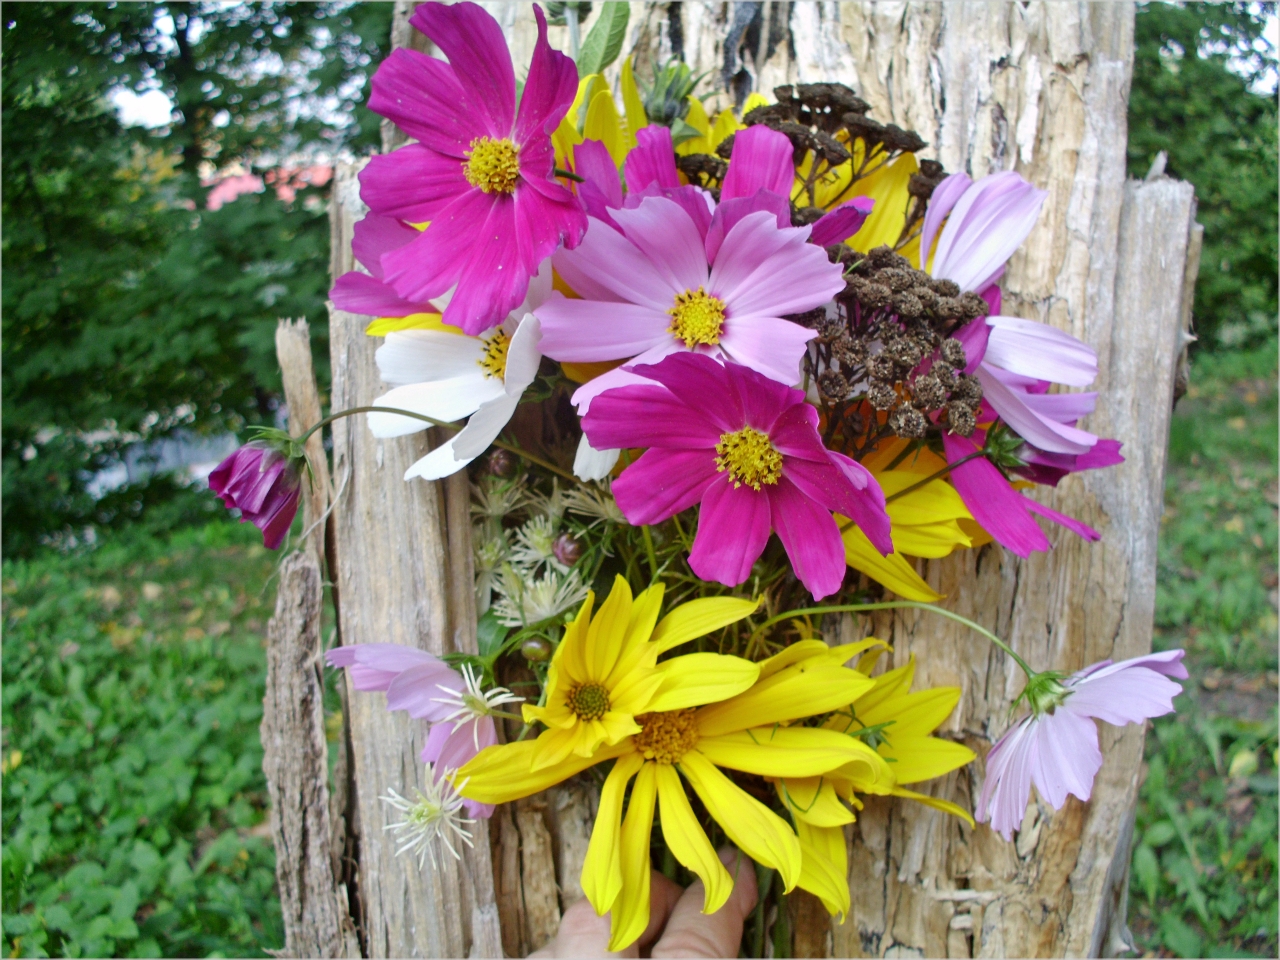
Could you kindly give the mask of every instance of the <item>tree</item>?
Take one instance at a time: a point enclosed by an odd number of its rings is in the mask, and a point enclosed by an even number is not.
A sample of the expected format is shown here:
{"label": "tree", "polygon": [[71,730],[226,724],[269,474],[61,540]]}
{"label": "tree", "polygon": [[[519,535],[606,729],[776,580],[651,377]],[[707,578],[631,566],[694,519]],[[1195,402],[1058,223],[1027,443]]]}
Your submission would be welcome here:
{"label": "tree", "polygon": [[[25,550],[67,525],[108,522],[119,515],[119,498],[97,504],[84,490],[85,479],[132,438],[159,438],[176,430],[217,431],[272,418],[279,386],[271,340],[277,316],[307,316],[323,340],[327,269],[326,187],[300,185],[288,200],[269,189],[210,211],[203,181],[229,161],[276,166],[293,154],[368,148],[377,141],[377,123],[350,119],[389,30],[390,10],[382,5],[294,4],[70,5],[37,3],[6,7],[3,59],[4,177],[4,549]],[[107,98],[118,87],[163,90],[176,106],[171,124],[155,132],[122,128]]]}
{"label": "tree", "polygon": [[1262,36],[1267,20],[1276,16],[1276,3],[1150,3],[1140,9],[1135,26],[1135,60],[1129,118],[1129,169],[1132,176],[1143,177],[1160,150],[1168,154],[1167,172],[1194,184],[1205,234],[1194,312],[1203,348],[1241,346],[1275,335],[1277,307],[1277,157],[1276,52]]}

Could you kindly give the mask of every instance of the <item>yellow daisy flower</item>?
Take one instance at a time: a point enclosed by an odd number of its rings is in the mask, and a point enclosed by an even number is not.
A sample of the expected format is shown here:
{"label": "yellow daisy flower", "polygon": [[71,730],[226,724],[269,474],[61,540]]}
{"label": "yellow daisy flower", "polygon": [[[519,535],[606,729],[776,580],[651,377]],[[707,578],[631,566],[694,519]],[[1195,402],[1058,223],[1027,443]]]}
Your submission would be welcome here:
{"label": "yellow daisy flower", "polygon": [[642,730],[634,717],[643,713],[682,708],[732,696],[750,687],[759,674],[757,665],[740,658],[708,653],[691,654],[656,664],[659,654],[741,619],[756,610],[757,602],[732,597],[699,599],[676,608],[659,623],[658,616],[665,587],[658,583],[633,599],[628,582],[619,575],[607,600],[593,618],[594,593],[589,595],[558,646],[547,671],[545,705],[523,705],[525,723],[541,722],[548,729],[535,740],[530,769],[536,771],[559,764],[571,755],[590,759],[601,745],[612,745]]}
{"label": "yellow daisy flower", "polygon": [[[913,656],[906,665],[879,676],[865,694],[826,720],[825,728],[868,740],[892,770],[890,778],[869,779],[862,765],[850,764],[820,777],[790,778],[777,782],[778,791],[794,818],[804,860],[799,886],[818,896],[832,915],[845,916],[850,908],[844,825],[855,821],[855,814],[843,805],[842,800],[861,810],[858,793],[901,796],[962,818],[972,826],[972,816],[957,804],[913,791],[902,786],[939,777],[972,761],[976,755],[965,746],[930,735],[955,708],[962,691],[956,687],[937,687],[910,693],[916,663]],[[887,647],[879,640],[865,642],[876,647],[860,659],[857,670],[867,674]],[[830,655],[841,656],[845,648],[839,648]]]}
{"label": "yellow daisy flower", "polygon": [[[681,778],[686,780],[730,840],[754,860],[778,871],[788,891],[801,880],[803,861],[798,835],[782,818],[723,774],[722,768],[769,778],[805,778],[859,767],[858,782],[891,785],[890,765],[868,745],[839,731],[786,724],[844,707],[875,685],[866,675],[839,665],[831,656],[815,656],[815,648],[829,649],[820,641],[805,641],[759,664],[759,679],[751,688],[727,699],[658,710],[637,716],[638,733],[585,759],[573,754],[556,766],[529,773],[534,744],[516,743],[486,749],[456,774],[464,796],[482,803],[502,803],[532,794],[604,759],[617,759],[604,784],[582,879],[583,890],[599,915],[612,911],[610,950],[621,950],[638,938],[649,921],[650,837],[656,806],[660,804],[664,839],[675,858],[703,880],[706,890],[703,912],[716,912],[732,893],[733,881],[694,814]],[[624,817],[623,802],[631,779],[635,780]],[[703,655],[693,654],[667,661],[671,664]]]}

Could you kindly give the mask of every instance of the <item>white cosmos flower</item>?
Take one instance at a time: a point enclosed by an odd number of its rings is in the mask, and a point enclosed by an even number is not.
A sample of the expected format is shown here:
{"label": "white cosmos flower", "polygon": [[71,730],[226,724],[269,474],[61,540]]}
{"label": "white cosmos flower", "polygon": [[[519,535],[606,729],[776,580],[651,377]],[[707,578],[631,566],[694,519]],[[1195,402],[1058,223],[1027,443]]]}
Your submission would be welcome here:
{"label": "white cosmos flower", "polygon": [[[525,390],[535,380],[541,360],[539,321],[531,312],[551,294],[551,273],[549,260],[531,283],[525,302],[500,325],[475,338],[449,329],[411,329],[389,333],[375,356],[381,377],[394,388],[376,400],[375,405],[400,408],[450,423],[469,416],[466,427],[411,466],[404,476],[434,480],[450,475],[484,452],[502,431],[514,413]],[[397,437],[429,429],[426,422],[392,414],[368,413],[370,431],[379,438]]]}

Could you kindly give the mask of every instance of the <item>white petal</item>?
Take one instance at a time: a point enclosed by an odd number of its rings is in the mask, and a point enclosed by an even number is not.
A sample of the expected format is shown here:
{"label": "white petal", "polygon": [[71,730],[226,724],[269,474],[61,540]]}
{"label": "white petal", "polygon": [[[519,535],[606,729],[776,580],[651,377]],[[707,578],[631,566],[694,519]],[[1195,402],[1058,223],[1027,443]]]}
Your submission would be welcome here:
{"label": "white petal", "polygon": [[[374,401],[374,406],[399,408],[447,422],[457,421],[475,412],[483,403],[504,395],[500,381],[494,378],[475,379],[468,377],[412,384],[395,388]],[[369,413],[367,417],[370,430],[375,436],[383,438],[402,436],[426,429],[431,425],[423,421],[386,413]]]}
{"label": "white petal", "polygon": [[479,338],[457,335],[435,330],[406,330],[389,333],[383,345],[376,351],[376,360],[382,380],[390,384],[399,385],[454,378],[470,374],[481,378],[485,375],[479,364],[485,346]]}
{"label": "white petal", "polygon": [[618,449],[597,450],[592,447],[584,433],[580,439],[573,468],[574,474],[581,479],[589,481],[598,481],[608,476],[616,464],[620,454]]}
{"label": "white petal", "polygon": [[542,356],[539,347],[542,333],[539,321],[532,313],[526,313],[517,328],[508,347],[504,377],[506,394],[519,398],[536,377]]}
{"label": "white petal", "polygon": [[504,395],[482,405],[470,419],[467,425],[456,437],[454,442],[455,456],[469,461],[485,451],[510,420],[519,402],[519,396]]}
{"label": "white petal", "polygon": [[436,480],[450,475],[465,467],[473,458],[458,460],[455,455],[455,444],[460,434],[455,436],[412,465],[403,476],[406,481],[418,476],[427,480]]}

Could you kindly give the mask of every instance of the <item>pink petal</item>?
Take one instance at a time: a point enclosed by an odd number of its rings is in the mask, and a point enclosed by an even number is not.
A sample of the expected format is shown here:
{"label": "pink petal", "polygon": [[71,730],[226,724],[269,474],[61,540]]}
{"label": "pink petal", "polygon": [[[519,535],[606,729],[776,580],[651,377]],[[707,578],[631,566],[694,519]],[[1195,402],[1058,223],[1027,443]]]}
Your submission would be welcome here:
{"label": "pink petal", "polygon": [[424,665],[441,663],[440,659],[428,652],[397,644],[385,643],[370,643],[336,647],[326,652],[325,658],[331,667],[348,667],[353,684],[357,690],[367,691],[378,690],[385,691],[394,678],[405,670]]}
{"label": "pink petal", "polygon": [[654,183],[663,188],[675,188],[681,186],[675,164],[670,129],[655,123],[636,131],[637,146],[628,153],[623,169],[628,189],[634,192],[640,191]]}
{"label": "pink petal", "polygon": [[460,160],[474,138],[485,134],[485,129],[473,113],[453,68],[444,61],[404,48],[393,50],[377,69],[372,80],[368,108],[389,119],[412,138],[435,151]]}
{"label": "pink petal", "polygon": [[474,722],[465,722],[457,726],[448,722],[437,722],[432,725],[426,744],[420,754],[420,759],[434,764],[441,770],[455,770],[466,764],[479,752],[477,748],[477,733]]}
{"label": "pink petal", "polygon": [[[632,372],[662,384],[686,407],[686,416],[696,412],[720,432],[729,432],[741,429],[745,421],[745,411],[741,397],[730,374],[722,364],[705,355],[680,351],[669,356],[657,364],[628,364]],[[608,446],[621,446],[624,444],[608,444]]]}
{"label": "pink petal", "polygon": [[708,267],[702,240],[695,225],[683,208],[666,198],[650,196],[636,209],[613,211],[613,218],[626,237],[651,263],[674,295],[706,286],[708,279]]}
{"label": "pink petal", "polygon": [[[675,288],[637,247],[618,231],[599,221],[592,220],[582,241],[574,250],[560,252],[553,263],[579,295],[593,299],[615,299],[643,305],[664,312],[673,306],[675,294],[683,292],[685,288]],[[586,280],[592,289],[585,289],[578,277]],[[687,221],[688,214],[671,204]],[[600,288],[609,292],[605,297],[599,294]],[[656,197],[655,202],[670,203]]]}
{"label": "pink petal", "polygon": [[[952,469],[950,477],[957,491],[977,522],[998,542],[1025,559],[1033,551],[1046,551],[1051,548],[1047,537],[1028,513],[1027,500],[1014,490],[996,468],[984,457],[978,457]],[[943,432],[943,442],[947,461],[953,464],[980,449],[972,440]]]}
{"label": "pink petal", "polygon": [[708,289],[726,303],[728,317],[763,316],[778,317],[802,312],[824,304],[845,287],[841,264],[829,262],[824,248],[806,242],[808,228],[778,229],[771,214],[757,212],[747,216],[730,231],[715,260]]}
{"label": "pink petal", "polygon": [[767,488],[773,525],[786,551],[797,577],[817,600],[837,592],[842,585],[846,570],[844,547],[837,524],[827,509],[807,496],[785,474],[778,483]]}
{"label": "pink petal", "polygon": [[769,434],[779,452],[787,453],[785,435],[781,441],[773,435],[775,430],[785,430],[788,424],[801,423],[808,427],[808,435],[817,443],[816,425],[818,421],[816,409],[804,402],[803,393],[771,378],[761,375],[747,366],[728,362],[724,367],[725,380],[736,393],[744,413],[743,424]]}
{"label": "pink petal", "polygon": [[[891,523],[885,508],[884,495],[877,481],[859,465],[840,454],[831,452],[827,463],[788,458],[784,468],[784,475],[812,500],[853,520],[882,555],[889,555],[894,551],[891,534]],[[856,471],[862,471],[863,486],[857,486],[849,476]]]}
{"label": "pink petal", "polygon": [[1069,529],[1087,541],[1094,542],[1101,540],[1101,534],[1084,523],[1041,504],[1029,497],[1023,496],[1026,508],[1033,513],[1043,516],[1056,523]]}
{"label": "pink petal", "polygon": [[763,551],[771,531],[771,513],[768,495],[746,486],[735,487],[724,472],[707,487],[700,507],[697,533],[689,558],[690,567],[698,577],[733,587],[744,582],[750,574],[753,564]]}
{"label": "pink petal", "polygon": [[557,293],[535,311],[543,329],[541,348],[544,354],[558,361],[577,362],[595,362],[633,357],[660,344],[672,342],[673,338],[668,332],[671,317],[650,307],[627,303],[567,299]]}
{"label": "pink petal", "polygon": [[988,315],[997,315],[1001,313],[1002,301],[1002,293],[999,287],[992,283],[981,290],[979,295],[988,303]]}
{"label": "pink petal", "polygon": [[1007,386],[981,364],[976,372],[982,386],[984,398],[1017,433],[1034,446],[1052,452],[1075,454],[1087,452],[1097,440],[1097,436],[1040,415],[1023,400],[1025,395]]}
{"label": "pink petal", "polygon": [[964,326],[952,336],[961,342],[965,350],[967,363],[964,372],[971,375],[975,372],[985,356],[991,328],[986,325],[985,318],[977,318]]}
{"label": "pink petal", "polygon": [[604,144],[596,140],[587,140],[574,148],[575,172],[586,180],[578,186],[579,194],[586,205],[588,214],[600,220],[613,223],[607,209],[621,207],[623,202],[623,193],[617,170]]}
{"label": "pink petal", "polygon": [[509,50],[501,28],[493,17],[475,3],[442,4],[425,3],[418,6],[410,20],[412,25],[432,40],[442,51],[453,69],[464,96],[467,111],[481,121],[491,137],[499,139],[511,136],[515,111],[515,78]]}
{"label": "pink petal", "polygon": [[1102,763],[1102,756],[1098,746],[1097,728],[1092,720],[1060,707],[1053,714],[1040,717],[1033,731],[1035,739],[1030,755],[1032,781],[1041,797],[1055,809],[1060,809],[1069,792],[1085,802],[1089,799],[1093,782]]}
{"label": "pink petal", "polygon": [[773,214],[780,229],[790,228],[790,205],[785,197],[762,189],[748,197],[742,197],[722,202],[716,207],[709,226],[704,235],[707,262],[714,262],[723,244],[724,238],[738,222],[751,213],[764,212]]}
{"label": "pink petal", "polygon": [[387,709],[391,711],[405,710],[415,719],[440,720],[454,712],[457,708],[435,701],[461,692],[464,688],[462,678],[444,662],[437,661],[409,668],[398,675],[387,689]]}
{"label": "pink petal", "polygon": [[708,486],[717,476],[714,452],[710,449],[678,451],[654,448],[647,451],[612,483],[611,490],[621,510],[631,524],[638,525],[659,523],[693,506],[702,500]]}
{"label": "pink petal", "polygon": [[[790,459],[800,458],[828,465],[828,452],[824,446],[818,432],[819,415],[812,405],[796,399],[797,395],[802,397],[801,392],[787,388],[787,393],[783,396],[779,390],[771,399],[772,422],[765,426],[754,421],[750,424],[769,433],[771,442],[776,449]],[[762,422],[764,417],[758,412],[757,416]]]}
{"label": "pink petal", "polygon": [[990,283],[1034,227],[1047,193],[1034,188],[1012,170],[987,176],[969,188],[956,204],[940,236],[932,269],[933,276],[953,280],[964,290],[978,290]]}
{"label": "pink petal", "polygon": [[[623,386],[638,385],[654,385],[653,381],[635,374],[625,366],[616,368],[596,377],[579,387],[571,397],[571,401],[578,411],[580,417],[587,413],[594,398],[605,391]],[[667,342],[645,352],[635,359],[641,362],[657,362],[667,355],[680,349],[674,342]]]}
{"label": "pink petal", "polygon": [[374,155],[360,172],[361,198],[377,215],[413,222],[430,221],[447,212],[449,205],[459,197],[472,192],[483,194],[466,180],[462,163],[456,159],[434,151],[422,144],[410,144],[385,155]]}
{"label": "pink petal", "polygon": [[[524,273],[531,277],[537,274],[540,266],[561,244],[571,249],[579,244],[587,228],[587,216],[578,198],[558,184],[535,181],[520,184],[514,193],[515,209],[515,235]],[[519,298],[524,297],[528,281]]]}
{"label": "pink petal", "polygon": [[381,264],[382,254],[406,245],[418,236],[419,231],[394,218],[370,212],[353,227],[352,249],[356,260],[364,266],[372,276],[380,279],[384,276]]}
{"label": "pink petal", "polygon": [[738,131],[734,137],[731,159],[721,189],[721,201],[750,196],[762,188],[788,199],[795,174],[793,163],[793,148],[787,136],[762,124]]}
{"label": "pink petal", "polygon": [[[517,144],[524,145],[532,139],[549,135],[565,115],[573,102],[578,84],[578,74],[574,62],[564,54],[550,48],[546,38],[546,22],[541,6],[533,5],[538,34],[520,101],[519,112],[515,123],[514,136]],[[504,41],[502,51],[509,66],[510,58]]]}
{"label": "pink petal", "polygon": [[843,242],[856,234],[874,208],[874,200],[867,197],[857,197],[827,213],[812,225],[810,241],[820,246],[825,247]]}
{"label": "pink petal", "polygon": [[986,321],[991,330],[984,362],[1024,376],[1074,386],[1087,386],[1096,378],[1098,370],[1096,352],[1082,341],[1048,324],[1014,317],[989,316]]}
{"label": "pink petal", "polygon": [[975,820],[982,822],[990,821],[991,828],[1009,840],[1020,825],[1030,796],[1031,778],[1031,754],[1037,743],[1034,727],[1038,721],[1028,716],[1004,735],[986,755],[986,774],[979,800],[974,811]]}
{"label": "pink petal", "polygon": [[720,348],[729,358],[782,384],[795,384],[800,378],[800,365],[809,341],[818,336],[817,332],[790,321],[772,317],[748,317],[727,320],[720,338]]}
{"label": "pink petal", "polygon": [[656,183],[652,183],[641,191],[631,191],[624,200],[623,207],[629,210],[640,205],[647,196],[659,196],[669,200],[680,206],[695,224],[701,236],[705,239],[711,222],[714,203],[707,192],[696,186],[683,186],[672,188],[659,187]]}
{"label": "pink petal", "polygon": [[[1056,422],[1071,425],[1094,411],[1098,394],[1093,391],[1088,392],[1052,394],[1032,392],[1023,393],[1020,398],[1024,404],[1040,416]],[[998,368],[988,368],[996,378],[1008,384],[1007,375]]]}
{"label": "pink petal", "polygon": [[934,190],[930,197],[923,222],[920,243],[920,269],[926,269],[929,255],[936,232],[960,198],[972,183],[971,177],[962,172],[947,176]]}
{"label": "pink petal", "polygon": [[674,449],[709,450],[717,444],[724,430],[720,425],[710,421],[705,410],[691,409],[685,402],[664,387],[638,385],[621,387],[604,392],[595,398],[582,421],[582,427],[592,446],[599,450],[608,449],[657,446]]}
{"label": "pink petal", "polygon": [[1127,661],[1067,684],[1072,691],[1062,708],[1083,716],[1095,718],[1116,725],[1142,722],[1147,719],[1165,715],[1174,711],[1173,699],[1182,692],[1182,686],[1148,665]]}
{"label": "pink petal", "polygon": [[391,286],[369,275],[356,271],[351,271],[338,278],[328,295],[338,309],[351,313],[379,317],[400,317],[422,312],[436,312],[436,308],[427,303],[412,303],[401,298]]}

